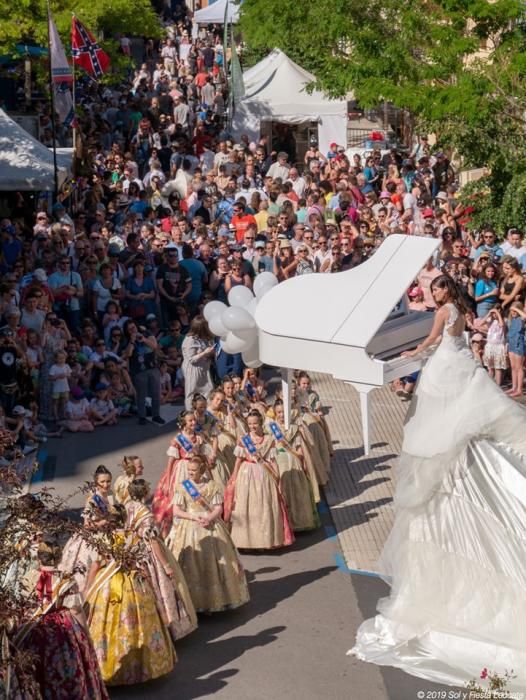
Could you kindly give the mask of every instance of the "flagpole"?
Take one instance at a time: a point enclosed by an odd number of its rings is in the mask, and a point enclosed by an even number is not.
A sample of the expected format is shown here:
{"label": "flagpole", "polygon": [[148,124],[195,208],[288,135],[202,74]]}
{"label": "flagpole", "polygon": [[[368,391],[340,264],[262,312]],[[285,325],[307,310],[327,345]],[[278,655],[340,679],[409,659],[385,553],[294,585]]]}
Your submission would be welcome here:
{"label": "flagpole", "polygon": [[51,55],[50,23],[50,7],[49,0],[47,0],[48,32],[49,77],[50,96],[51,104],[51,117],[52,131],[53,155],[54,177],[54,184],[55,198],[58,198],[58,172],[56,144],[56,119],[55,110],[54,87],[52,72]]}
{"label": "flagpole", "polygon": [[[72,166],[73,178],[76,174],[76,161],[77,139],[76,114],[76,77],[75,62],[72,54],[72,75],[73,79],[72,84],[72,95],[73,109],[75,117],[73,122],[72,135],[73,155]],[[72,12],[72,30],[70,38],[70,42],[72,42],[73,30],[75,19],[75,14]],[[71,45],[71,53],[73,52],[73,48]]]}

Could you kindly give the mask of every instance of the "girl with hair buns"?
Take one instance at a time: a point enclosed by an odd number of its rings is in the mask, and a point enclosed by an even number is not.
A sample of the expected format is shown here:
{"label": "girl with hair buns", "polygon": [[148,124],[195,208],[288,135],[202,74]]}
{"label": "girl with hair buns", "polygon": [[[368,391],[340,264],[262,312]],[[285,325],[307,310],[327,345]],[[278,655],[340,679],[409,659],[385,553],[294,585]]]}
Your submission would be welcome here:
{"label": "girl with hair buns", "polygon": [[[87,530],[99,532],[102,537],[116,511],[116,502],[111,492],[112,476],[110,471],[103,465],[99,465],[95,471],[93,481],[93,492],[88,498],[82,514],[84,526]],[[61,570],[73,574],[81,591],[84,589],[86,575],[90,565],[97,555],[95,548],[91,545],[79,534],[75,534],[69,539],[64,548],[60,565]]]}
{"label": "girl with hair buns", "polygon": [[98,556],[92,563],[88,572],[85,595],[86,600],[88,625],[103,678],[107,685],[131,685],[154,679],[171,672],[178,661],[169,632],[157,608],[155,592],[143,568],[145,549],[138,546],[135,534],[127,541],[123,530],[127,513],[123,507],[112,521],[113,556],[109,559]]}
{"label": "girl with hair buns", "polygon": [[[277,400],[274,404],[273,410],[276,421],[267,420],[267,430],[276,440],[276,462],[278,466],[280,479],[280,485],[290,517],[291,526],[294,531],[312,530],[319,526],[320,522],[315,503],[311,479],[316,483],[315,475],[310,475],[303,452],[304,441],[297,423],[292,423],[287,430],[285,426],[285,415],[284,406],[282,400]],[[283,438],[278,440],[275,431],[277,427]]]}
{"label": "girl with hair buns", "polygon": [[207,402],[204,396],[200,394],[195,394],[193,398],[192,405],[196,422],[196,431],[203,441],[203,446],[202,453],[208,460],[209,471],[212,478],[223,491],[233,470],[233,464],[231,468],[219,450],[219,436],[220,432],[215,419],[207,410]]}
{"label": "girl with hair buns", "polygon": [[149,485],[144,479],[138,478],[131,481],[128,486],[128,500],[125,507],[127,516],[126,528],[132,531],[146,544],[147,550],[146,564],[159,611],[164,622],[168,627],[175,642],[197,629],[197,617],[183,572],[176,560],[159,535],[151,510],[144,504],[150,493]]}
{"label": "girl with hair buns", "polygon": [[245,575],[239,556],[221,516],[223,503],[222,491],[214,481],[203,481],[203,476],[206,471],[206,461],[201,457],[196,456],[191,459],[188,468],[189,479],[177,487],[173,501],[173,524],[167,540],[167,545],[178,560],[188,583],[196,611],[210,613],[236,608],[248,602],[249,596]]}
{"label": "girl with hair buns", "polygon": [[83,602],[76,583],[72,577],[64,575],[57,567],[60,551],[56,544],[43,542],[39,546],[37,554],[41,569],[35,588],[38,606],[28,622],[18,630],[14,640],[17,647],[25,650],[33,655],[34,676],[41,690],[42,698],[52,698],[56,700],[107,700],[108,696],[103,682],[94,648],[86,626],[86,621],[82,608]]}
{"label": "girl with hair buns", "polygon": [[115,481],[113,490],[115,499],[120,504],[125,505],[129,501],[128,486],[135,478],[141,477],[144,472],[144,469],[141,457],[135,456],[124,456],[122,462],[122,468],[124,473],[119,476]]}
{"label": "girl with hair buns", "polygon": [[275,460],[274,439],[263,432],[263,418],[257,410],[251,410],[247,417],[248,432],[239,442],[235,449],[236,461],[234,472],[225,491],[224,519],[231,524],[231,535],[236,547],[246,549],[271,549],[291,545],[294,538],[285,501],[280,488],[279,469]]}
{"label": "girl with hair buns", "polygon": [[180,415],[178,422],[181,430],[171,441],[167,451],[168,461],[154,494],[152,504],[152,508],[155,520],[161,531],[161,535],[165,537],[171,525],[172,517],[172,501],[177,485],[188,478],[187,468],[191,457],[203,454],[203,438],[196,431],[196,420],[193,411],[184,410]]}

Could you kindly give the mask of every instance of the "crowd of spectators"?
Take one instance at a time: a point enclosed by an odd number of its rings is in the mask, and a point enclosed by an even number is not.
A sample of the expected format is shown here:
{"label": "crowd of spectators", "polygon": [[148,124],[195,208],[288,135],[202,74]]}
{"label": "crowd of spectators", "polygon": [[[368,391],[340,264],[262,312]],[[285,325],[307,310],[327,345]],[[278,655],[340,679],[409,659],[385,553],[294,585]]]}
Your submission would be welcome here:
{"label": "crowd of spectators", "polygon": [[270,270],[281,280],[303,274],[329,274],[351,269],[367,260],[390,233],[436,237],[440,244],[409,290],[411,309],[433,311],[430,282],[445,271],[461,285],[469,309],[472,348],[500,385],[511,371],[510,394],[518,397],[523,391],[525,247],[521,231],[512,228],[502,242],[489,227],[476,234],[469,230],[469,212],[457,200],[452,167],[444,152],[432,152],[425,137],[409,153],[372,151],[367,157],[347,151],[345,144],[334,144],[323,154],[314,139],[300,161],[294,153],[271,150],[266,136],[253,143],[244,134],[234,140],[228,128],[222,40],[220,28],[202,28],[193,40],[190,20],[184,15],[169,25],[165,41],[145,43],[144,60],[129,80],[116,88],[87,85],[79,96],[82,158],[87,171],[49,211],[38,211],[30,227],[24,211],[1,221],[0,333],[0,400],[5,414],[0,422],[15,431],[24,449],[31,450],[37,441],[64,431],[90,431],[135,414],[142,425],[150,413],[152,420],[162,424],[161,402],[179,402],[185,394],[185,372],[202,365],[214,380],[243,371],[241,356],[227,355],[209,335],[200,313],[209,299],[225,300],[234,285],[252,286],[257,274]]}

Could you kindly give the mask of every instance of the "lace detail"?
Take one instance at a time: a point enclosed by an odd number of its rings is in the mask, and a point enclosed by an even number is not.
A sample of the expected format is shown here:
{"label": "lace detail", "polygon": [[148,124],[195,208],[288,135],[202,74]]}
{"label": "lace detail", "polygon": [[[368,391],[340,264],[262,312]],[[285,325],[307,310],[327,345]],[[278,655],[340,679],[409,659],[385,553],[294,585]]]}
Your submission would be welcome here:
{"label": "lace detail", "polygon": [[459,312],[456,306],[452,303],[448,303],[447,306],[449,311],[449,315],[447,320],[445,324],[445,328],[448,329],[454,326],[459,317]]}

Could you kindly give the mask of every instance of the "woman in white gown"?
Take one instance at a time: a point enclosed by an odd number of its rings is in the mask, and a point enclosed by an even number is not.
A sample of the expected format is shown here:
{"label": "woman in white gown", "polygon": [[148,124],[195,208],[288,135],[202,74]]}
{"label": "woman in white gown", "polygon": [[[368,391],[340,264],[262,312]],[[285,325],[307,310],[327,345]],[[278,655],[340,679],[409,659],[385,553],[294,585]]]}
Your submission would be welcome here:
{"label": "woman in white gown", "polygon": [[378,615],[360,625],[354,648],[348,653],[368,662],[397,667],[411,674],[439,683],[458,685],[479,677],[484,666],[501,674],[512,670],[516,675],[506,689],[526,691],[526,411],[504,395],[474,358],[464,339],[464,310],[459,292],[450,277],[443,275],[432,281],[432,294],[439,308],[430,335],[412,354],[419,353],[441,341],[423,370],[406,421],[395,500],[395,521],[378,565],[391,587],[391,595],[378,601]]}

